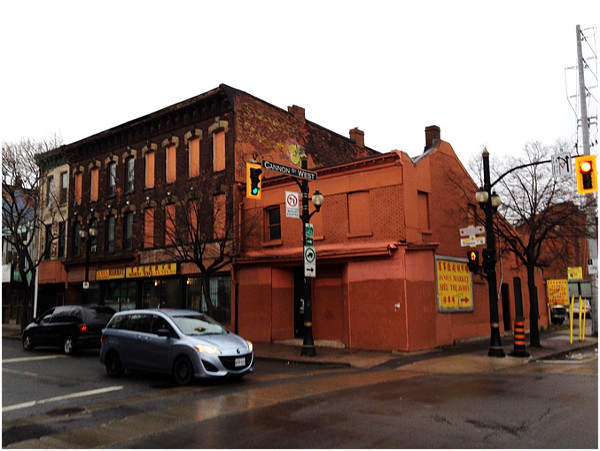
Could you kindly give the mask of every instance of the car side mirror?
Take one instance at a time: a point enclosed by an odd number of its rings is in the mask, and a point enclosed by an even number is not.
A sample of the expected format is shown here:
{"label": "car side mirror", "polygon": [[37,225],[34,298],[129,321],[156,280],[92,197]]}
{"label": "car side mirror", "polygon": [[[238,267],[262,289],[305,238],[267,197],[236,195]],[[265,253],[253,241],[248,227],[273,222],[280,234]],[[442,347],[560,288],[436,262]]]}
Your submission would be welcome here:
{"label": "car side mirror", "polygon": [[157,333],[159,337],[164,337],[169,338],[171,337],[171,333],[169,329],[163,328],[159,329],[158,329]]}

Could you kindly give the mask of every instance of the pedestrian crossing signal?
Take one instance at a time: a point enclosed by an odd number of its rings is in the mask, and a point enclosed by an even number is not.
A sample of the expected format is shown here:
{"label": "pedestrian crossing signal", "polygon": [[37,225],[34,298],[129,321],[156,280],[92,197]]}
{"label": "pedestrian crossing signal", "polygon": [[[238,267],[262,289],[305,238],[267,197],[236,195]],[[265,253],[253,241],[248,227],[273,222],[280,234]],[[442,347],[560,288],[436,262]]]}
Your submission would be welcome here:
{"label": "pedestrian crossing signal", "polygon": [[261,164],[254,162],[247,162],[246,167],[247,167],[246,188],[246,198],[256,199],[261,200],[262,177],[262,173]]}
{"label": "pedestrian crossing signal", "polygon": [[586,156],[575,157],[575,162],[577,181],[577,189],[579,194],[585,194],[598,192],[596,165],[596,155],[586,155]]}
{"label": "pedestrian crossing signal", "polygon": [[467,252],[468,260],[467,264],[469,269],[473,274],[477,274],[480,268],[478,251],[474,250],[472,250]]}

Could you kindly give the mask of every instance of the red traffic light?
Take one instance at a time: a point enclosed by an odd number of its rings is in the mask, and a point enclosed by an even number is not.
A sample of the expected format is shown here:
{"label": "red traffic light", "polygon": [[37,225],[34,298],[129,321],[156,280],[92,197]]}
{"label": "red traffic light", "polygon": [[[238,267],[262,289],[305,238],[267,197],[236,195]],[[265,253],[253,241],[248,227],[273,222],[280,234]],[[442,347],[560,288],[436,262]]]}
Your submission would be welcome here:
{"label": "red traffic light", "polygon": [[583,155],[575,158],[575,165],[577,180],[577,189],[579,194],[583,194],[594,193],[598,191],[597,175],[596,168],[596,155]]}
{"label": "red traffic light", "polygon": [[588,173],[592,171],[593,167],[591,162],[587,160],[585,160],[581,162],[579,166],[581,173]]}

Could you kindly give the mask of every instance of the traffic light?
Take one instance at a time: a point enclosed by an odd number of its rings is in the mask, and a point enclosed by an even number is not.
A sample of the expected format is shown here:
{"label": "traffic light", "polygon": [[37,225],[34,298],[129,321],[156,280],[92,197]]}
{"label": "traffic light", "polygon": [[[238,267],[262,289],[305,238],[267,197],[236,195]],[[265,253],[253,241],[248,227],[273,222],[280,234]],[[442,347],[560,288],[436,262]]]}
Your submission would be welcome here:
{"label": "traffic light", "polygon": [[471,273],[477,274],[479,271],[480,266],[479,263],[479,258],[478,251],[474,250],[472,250],[467,252],[468,261],[467,264],[469,269]]}
{"label": "traffic light", "polygon": [[255,162],[247,162],[246,167],[247,167],[246,190],[246,197],[253,199],[261,199],[262,170],[260,164]]}
{"label": "traffic light", "polygon": [[575,162],[577,181],[577,189],[579,194],[584,194],[598,192],[596,165],[596,155],[586,155],[584,156],[576,157]]}

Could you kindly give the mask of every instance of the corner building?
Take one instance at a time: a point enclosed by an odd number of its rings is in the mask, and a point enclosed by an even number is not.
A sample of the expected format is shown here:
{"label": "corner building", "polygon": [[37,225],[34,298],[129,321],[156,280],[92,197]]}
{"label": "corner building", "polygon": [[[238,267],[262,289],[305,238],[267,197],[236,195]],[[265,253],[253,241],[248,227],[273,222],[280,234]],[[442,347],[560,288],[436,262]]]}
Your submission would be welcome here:
{"label": "corner building", "polygon": [[[414,351],[452,344],[457,340],[490,335],[490,315],[487,280],[481,275],[472,275],[467,268],[466,254],[470,248],[461,246],[460,228],[482,224],[482,213],[474,197],[477,187],[460,162],[450,144],[440,139],[440,129],[436,126],[426,127],[426,150],[415,159],[397,151],[316,169],[317,180],[309,184],[311,195],[317,188],[324,196],[324,202],[319,212],[312,216],[316,257],[316,275],[311,284],[313,335],[318,347],[320,341],[360,349]],[[247,240],[234,268],[238,307],[239,333],[251,339],[264,342],[298,340],[303,336],[304,259],[302,241],[302,221],[287,214],[286,193],[300,190],[294,180],[270,172],[271,179],[264,181],[261,200],[244,200],[243,225],[261,223],[257,233]],[[499,252],[498,273],[500,324],[500,332],[511,332],[515,317],[515,284],[523,287],[524,315],[529,318],[526,272],[516,265],[515,255]],[[548,325],[548,312],[542,295],[539,301],[540,325]],[[538,273],[537,290],[543,289],[543,280]]]}
{"label": "corner building", "polygon": [[[352,138],[341,136],[307,120],[303,107],[293,106],[286,111],[246,93],[222,84],[216,89],[62,147],[69,166],[69,215],[66,226],[66,255],[62,262],[64,270],[45,275],[44,282],[50,286],[65,285],[64,303],[101,303],[119,310],[144,307],[182,307],[205,311],[198,266],[181,258],[174,250],[173,234],[182,230],[187,208],[199,199],[203,200],[203,215],[213,227],[212,236],[217,237],[227,228],[227,247],[234,256],[242,248],[239,212],[243,210],[244,197],[240,187],[246,180],[246,161],[267,159],[284,164],[299,164],[302,155],[307,156],[310,168],[327,166],[375,155],[375,151],[365,147],[360,130],[351,130]],[[223,264],[211,278],[210,291],[217,319],[234,329],[238,328],[236,306],[237,289],[232,264]],[[217,255],[207,252],[203,264],[210,265]]]}

